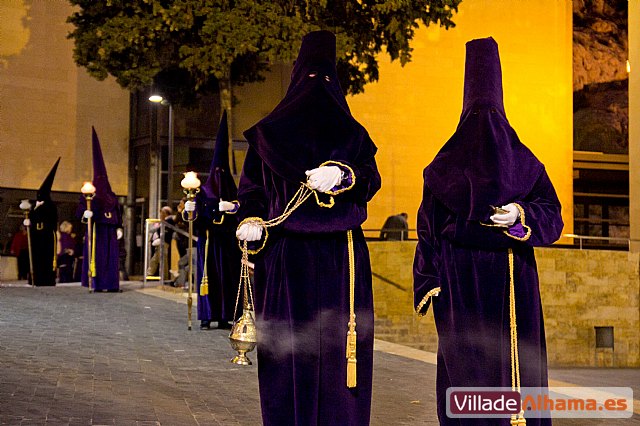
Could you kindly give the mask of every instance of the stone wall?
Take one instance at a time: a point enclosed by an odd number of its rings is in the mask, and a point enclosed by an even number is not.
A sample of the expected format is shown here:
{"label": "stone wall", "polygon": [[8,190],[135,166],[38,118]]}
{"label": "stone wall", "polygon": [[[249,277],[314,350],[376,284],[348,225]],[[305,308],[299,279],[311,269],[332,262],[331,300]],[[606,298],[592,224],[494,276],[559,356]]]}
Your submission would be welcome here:
{"label": "stone wall", "polygon": [[[554,248],[535,249],[540,279],[547,340],[549,366],[608,366],[623,367],[640,366],[640,298],[639,254],[617,251],[581,250]],[[369,242],[372,265],[377,338],[433,352],[437,350],[437,338],[432,314],[419,318],[413,312],[412,265],[416,242]],[[594,327],[614,326],[614,353],[596,356]]]}

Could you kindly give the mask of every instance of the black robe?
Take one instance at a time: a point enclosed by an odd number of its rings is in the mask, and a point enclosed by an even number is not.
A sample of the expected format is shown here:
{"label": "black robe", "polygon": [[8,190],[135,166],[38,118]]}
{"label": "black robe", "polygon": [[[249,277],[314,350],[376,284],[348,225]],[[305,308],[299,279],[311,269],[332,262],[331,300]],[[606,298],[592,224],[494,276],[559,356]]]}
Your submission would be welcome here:
{"label": "black robe", "polygon": [[37,286],[54,286],[56,282],[57,252],[57,209],[55,204],[50,200],[45,200],[43,204],[33,209],[30,214],[30,235],[32,248],[33,266],[33,284]]}

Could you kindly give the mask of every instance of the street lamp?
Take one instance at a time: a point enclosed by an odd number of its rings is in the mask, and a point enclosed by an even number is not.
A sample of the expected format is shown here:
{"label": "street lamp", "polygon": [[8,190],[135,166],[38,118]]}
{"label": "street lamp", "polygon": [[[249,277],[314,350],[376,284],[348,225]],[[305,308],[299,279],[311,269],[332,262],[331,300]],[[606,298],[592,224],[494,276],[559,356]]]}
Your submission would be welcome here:
{"label": "street lamp", "polygon": [[[170,207],[172,204],[173,179],[174,159],[174,124],[172,104],[162,96],[158,94],[153,94],[147,99],[154,103],[158,103],[162,105],[168,105],[168,171],[167,194],[167,203]],[[160,198],[161,194],[159,194]]]}
{"label": "street lamp", "polygon": [[[188,303],[188,330],[192,330],[192,307],[193,277],[193,258],[192,254],[193,248],[192,242],[193,238],[193,222],[196,218],[194,215],[193,211],[188,211],[186,219],[183,212],[183,218],[188,222],[189,226],[188,254],[189,262],[189,283],[187,305]],[[195,172],[186,172],[181,182],[181,185],[188,201],[194,201],[196,194],[200,191],[199,187],[202,185]]]}
{"label": "street lamp", "polygon": [[94,271],[95,259],[95,253],[91,250],[95,250],[92,239],[92,223],[91,219],[92,215],[91,208],[91,201],[95,195],[96,189],[94,185],[90,182],[85,182],[81,189],[81,192],[85,198],[87,204],[86,211],[91,213],[82,215],[84,219],[85,217],[87,221],[87,232],[86,236],[87,252],[87,261],[88,279],[87,283],[90,292],[93,292],[94,288],[92,284],[92,276]]}

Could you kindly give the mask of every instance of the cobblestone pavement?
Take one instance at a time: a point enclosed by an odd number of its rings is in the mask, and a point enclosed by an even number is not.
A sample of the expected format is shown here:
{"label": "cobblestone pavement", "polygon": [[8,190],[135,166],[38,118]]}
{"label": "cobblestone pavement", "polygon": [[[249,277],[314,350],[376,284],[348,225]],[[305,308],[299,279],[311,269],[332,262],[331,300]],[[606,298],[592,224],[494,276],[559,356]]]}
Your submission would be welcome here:
{"label": "cobblestone pavement", "polygon": [[[37,288],[14,285],[0,286],[0,425],[260,425],[260,417],[256,366],[241,367],[228,363],[233,354],[227,339],[228,330],[198,330],[194,306],[194,331],[188,331],[186,324],[187,309],[182,295],[155,289],[140,290],[140,283],[123,283],[124,293],[91,293],[77,285]],[[435,367],[432,354],[376,341],[372,414],[372,425],[438,425],[435,410]],[[559,370],[550,372],[553,379],[587,385],[640,385],[639,370]],[[556,425],[593,425],[640,424],[638,418],[619,421],[557,420]]]}

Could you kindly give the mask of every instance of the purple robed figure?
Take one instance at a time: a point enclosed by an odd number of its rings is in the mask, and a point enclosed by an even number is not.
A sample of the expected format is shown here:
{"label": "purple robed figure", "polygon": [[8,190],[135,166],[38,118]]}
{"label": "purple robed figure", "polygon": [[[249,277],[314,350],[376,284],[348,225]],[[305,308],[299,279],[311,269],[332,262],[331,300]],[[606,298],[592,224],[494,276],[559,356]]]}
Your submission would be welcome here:
{"label": "purple robed figure", "polygon": [[[425,170],[423,200],[418,213],[418,243],[414,264],[414,300],[416,309],[421,316],[432,304],[439,339],[437,358],[437,402],[440,425],[509,425],[510,419],[447,418],[445,393],[449,387],[511,387],[510,288],[509,249],[513,254],[513,274],[521,387],[547,387],[547,366],[545,336],[539,286],[533,247],[551,244],[559,238],[563,227],[560,202],[541,162],[520,141],[507,120],[503,105],[501,70],[497,44],[491,37],[467,42],[463,111],[457,130]],[[510,225],[498,226],[491,206],[509,205],[513,206],[515,222]],[[551,419],[526,418],[527,425],[550,425]]]}
{"label": "purple robed figure", "polygon": [[[328,31],[317,31],[305,36],[292,72],[292,81],[284,98],[269,115],[244,133],[249,144],[238,191],[241,219],[255,215],[267,220],[281,215],[310,170],[322,166],[339,168],[342,174],[334,187],[317,195],[327,201],[328,194],[334,194],[335,206],[323,209],[312,197],[291,214],[282,224],[270,229],[266,247],[255,259],[255,304],[258,340],[258,372],[263,423],[268,426],[368,425],[370,416],[373,342],[373,305],[369,254],[360,226],[367,217],[367,203],[379,189],[381,183],[374,157],[376,149],[367,132],[352,116],[337,79],[335,36]],[[347,387],[346,337],[350,308],[348,230],[353,236],[357,346],[357,387]]]}
{"label": "purple robed figure", "polygon": [[[88,272],[90,265],[88,260],[93,259],[91,276],[93,291],[108,291],[115,292],[119,290],[119,245],[117,239],[117,229],[122,227],[122,219],[121,208],[108,180],[107,172],[104,162],[98,137],[94,128],[92,126],[93,179],[93,184],[96,189],[95,195],[91,202],[92,220],[92,239],[91,246],[92,252],[90,257],[88,250],[88,241],[84,242],[82,272],[82,286],[88,287]],[[78,217],[82,217],[87,206],[85,197],[81,195],[77,211]]]}
{"label": "purple robed figure", "polygon": [[29,215],[30,223],[31,253],[33,257],[33,277],[31,277],[32,283],[36,286],[55,286],[56,282],[57,252],[57,208],[50,196],[52,186],[60,159],[59,157],[37,192],[36,201]]}
{"label": "purple robed figure", "polygon": [[[211,321],[218,321],[218,328],[227,328],[234,319],[234,310],[240,276],[241,254],[235,234],[238,223],[235,213],[238,211],[237,188],[230,171],[228,152],[229,143],[228,134],[227,115],[225,110],[222,117],[217,135],[209,177],[196,196],[197,219],[195,221],[199,238],[197,244],[198,261],[197,270],[198,318],[201,322],[201,328],[208,328]],[[206,259],[208,294],[202,295],[202,282]],[[234,203],[231,208],[220,210],[220,201]],[[208,246],[208,255],[204,252]]]}

